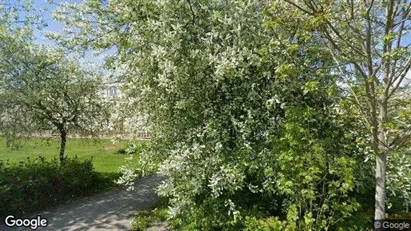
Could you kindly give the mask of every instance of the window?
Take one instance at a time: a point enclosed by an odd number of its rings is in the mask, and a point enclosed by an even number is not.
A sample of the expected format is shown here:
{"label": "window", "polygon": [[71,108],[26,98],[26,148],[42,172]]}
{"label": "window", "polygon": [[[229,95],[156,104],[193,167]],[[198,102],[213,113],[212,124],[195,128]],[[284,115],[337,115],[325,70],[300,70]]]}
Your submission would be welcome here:
{"label": "window", "polygon": [[117,87],[113,86],[112,85],[109,89],[108,96],[111,97],[116,97],[117,95]]}

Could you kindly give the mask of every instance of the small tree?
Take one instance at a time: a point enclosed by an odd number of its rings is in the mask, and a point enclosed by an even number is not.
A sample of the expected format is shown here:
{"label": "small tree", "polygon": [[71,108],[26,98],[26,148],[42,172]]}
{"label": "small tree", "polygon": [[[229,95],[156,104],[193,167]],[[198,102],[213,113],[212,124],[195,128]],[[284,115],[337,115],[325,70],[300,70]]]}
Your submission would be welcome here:
{"label": "small tree", "polygon": [[48,49],[25,42],[20,41],[14,37],[4,35],[0,49],[2,56],[0,64],[0,75],[2,76],[0,88],[0,106],[3,112],[2,121],[9,117],[22,122],[29,134],[47,131],[55,131],[59,133],[61,141],[59,156],[61,164],[64,160],[68,132],[81,132],[85,134],[93,134],[102,127],[108,116],[108,111],[99,96],[99,91],[102,81],[91,73],[80,67],[79,63],[71,59],[66,58],[64,53],[55,49]]}
{"label": "small tree", "polygon": [[361,113],[362,121],[367,125],[370,137],[370,145],[376,157],[375,170],[376,185],[375,190],[375,219],[384,219],[385,215],[386,191],[386,171],[389,154],[402,148],[411,137],[411,110],[409,102],[404,93],[410,88],[407,76],[411,68],[411,54],[409,36],[411,17],[411,4],[408,0],[354,1],[321,1],[309,0],[305,1],[289,0],[275,0],[269,12],[271,16],[271,24],[283,28],[294,28],[301,35],[309,35],[315,33],[323,42],[323,47],[330,52],[336,65],[335,71],[339,72],[345,85],[349,90],[354,103]]}

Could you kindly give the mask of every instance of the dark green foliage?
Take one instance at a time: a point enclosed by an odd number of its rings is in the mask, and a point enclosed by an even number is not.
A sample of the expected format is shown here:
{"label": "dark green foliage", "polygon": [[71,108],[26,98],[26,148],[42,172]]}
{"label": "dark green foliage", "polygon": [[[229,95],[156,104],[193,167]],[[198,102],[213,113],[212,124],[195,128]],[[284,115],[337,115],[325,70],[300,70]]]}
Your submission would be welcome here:
{"label": "dark green foliage", "polygon": [[[261,12],[271,5],[271,1],[256,0],[246,1],[195,0],[191,1],[151,1],[147,2],[121,1],[132,13],[116,14],[119,18],[113,22],[113,28],[123,28],[123,22],[131,27],[126,32],[110,31],[110,36],[104,37],[105,26],[96,25],[96,30],[66,21],[67,25],[77,25],[81,31],[75,35],[80,40],[91,33],[106,45],[114,45],[120,51],[113,58],[126,65],[125,77],[131,86],[127,95],[138,112],[147,115],[151,139],[149,149],[141,155],[141,162],[159,165],[159,173],[168,176],[158,190],[160,195],[170,198],[169,215],[179,230],[325,230],[337,227],[343,219],[349,220],[358,209],[363,195],[368,195],[367,187],[373,185],[368,175],[372,174],[369,162],[365,164],[364,138],[357,120],[344,106],[344,93],[337,82],[340,76],[335,76],[333,58],[325,49],[316,32],[298,33],[295,28],[276,28]],[[102,10],[92,1],[85,1],[87,12],[75,7],[69,10],[90,14]],[[150,215],[142,216],[137,221],[141,230],[151,221]],[[105,10],[117,12],[116,8],[109,6]],[[113,20],[102,14],[101,19]],[[98,48],[102,43],[94,43]]]}
{"label": "dark green foliage", "polygon": [[0,168],[0,219],[9,214],[20,215],[53,206],[73,198],[86,195],[113,186],[113,176],[104,176],[95,172],[91,160],[80,160],[76,157],[71,159],[67,158],[63,165],[58,164],[57,159],[49,160],[40,157],[33,160],[29,159],[25,162],[20,162],[19,164],[1,163]]}
{"label": "dark green foliage", "polygon": [[126,149],[127,151],[127,147],[125,146],[123,147],[122,147],[115,152],[118,154],[127,154]]}
{"label": "dark green foliage", "polygon": [[152,209],[141,211],[137,213],[132,225],[132,230],[137,231],[144,231],[153,224],[159,222],[166,222],[167,218],[167,211],[168,199],[166,198],[160,198],[154,209]]}

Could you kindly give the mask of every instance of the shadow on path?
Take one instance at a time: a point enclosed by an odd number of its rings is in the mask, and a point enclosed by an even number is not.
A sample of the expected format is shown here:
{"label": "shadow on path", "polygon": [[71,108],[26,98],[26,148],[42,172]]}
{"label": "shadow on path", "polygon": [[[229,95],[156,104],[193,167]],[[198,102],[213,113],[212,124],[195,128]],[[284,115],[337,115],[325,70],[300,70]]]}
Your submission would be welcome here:
{"label": "shadow on path", "polygon": [[[136,211],[145,209],[156,203],[157,199],[154,189],[161,183],[162,178],[157,176],[150,176],[142,178],[137,182],[133,191],[128,191],[123,188],[106,192],[93,197],[81,199],[60,207],[44,212],[39,213],[40,217],[48,219],[48,227],[40,227],[36,229],[40,231],[47,230],[72,231],[89,230],[97,230],[101,231],[110,230],[129,230]],[[0,230],[32,230],[29,228],[8,228],[4,226],[0,226]]]}

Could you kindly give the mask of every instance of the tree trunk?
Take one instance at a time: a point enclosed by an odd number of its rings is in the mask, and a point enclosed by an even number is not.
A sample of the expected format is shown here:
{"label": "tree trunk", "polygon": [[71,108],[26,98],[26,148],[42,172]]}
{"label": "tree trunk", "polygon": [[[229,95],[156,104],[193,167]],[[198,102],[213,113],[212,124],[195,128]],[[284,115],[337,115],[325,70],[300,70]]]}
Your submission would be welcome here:
{"label": "tree trunk", "polygon": [[382,98],[382,99],[379,103],[379,121],[377,135],[377,139],[375,144],[377,148],[376,152],[376,170],[375,175],[376,179],[375,202],[375,212],[374,219],[380,220],[385,218],[385,212],[386,190],[386,172],[387,160],[388,156],[387,143],[386,130],[385,125],[387,121],[388,112],[387,107],[388,109],[386,98]]}
{"label": "tree trunk", "polygon": [[67,132],[64,130],[60,130],[61,143],[60,148],[59,159],[60,157],[60,164],[63,164],[64,163],[65,155],[65,150],[67,139]]}
{"label": "tree trunk", "polygon": [[388,153],[384,152],[379,154],[376,157],[376,170],[375,174],[376,178],[375,202],[375,214],[374,219],[379,220],[381,220],[385,218],[385,211],[386,189],[386,169],[387,159]]}

